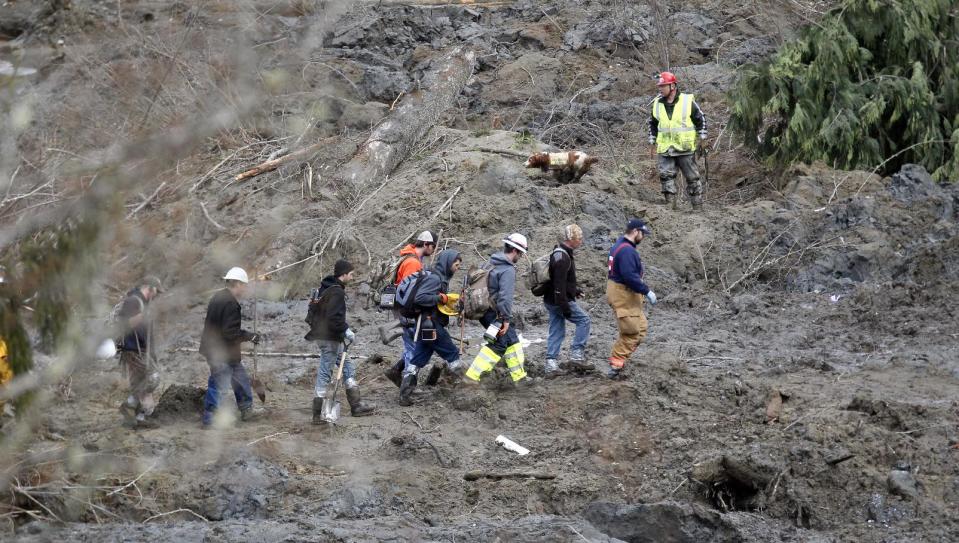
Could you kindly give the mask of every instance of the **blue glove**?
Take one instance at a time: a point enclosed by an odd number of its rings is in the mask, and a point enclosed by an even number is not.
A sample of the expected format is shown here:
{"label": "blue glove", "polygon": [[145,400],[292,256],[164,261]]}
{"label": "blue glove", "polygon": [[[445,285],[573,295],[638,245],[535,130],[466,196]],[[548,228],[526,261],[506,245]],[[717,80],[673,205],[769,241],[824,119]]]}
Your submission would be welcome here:
{"label": "blue glove", "polygon": [[347,329],[347,330],[344,335],[344,342],[348,345],[352,344],[354,342],[355,338],[355,334],[351,329]]}
{"label": "blue glove", "polygon": [[657,298],[655,293],[651,290],[646,295],[648,301],[649,301],[650,305],[655,305],[657,302]]}

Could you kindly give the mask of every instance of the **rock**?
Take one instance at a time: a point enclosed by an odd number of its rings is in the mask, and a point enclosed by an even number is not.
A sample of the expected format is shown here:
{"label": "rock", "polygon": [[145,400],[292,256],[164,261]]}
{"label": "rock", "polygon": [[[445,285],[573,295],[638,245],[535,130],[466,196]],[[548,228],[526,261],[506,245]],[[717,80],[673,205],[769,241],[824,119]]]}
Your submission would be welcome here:
{"label": "rock", "polygon": [[374,487],[363,485],[352,485],[333,493],[322,505],[322,509],[335,519],[345,518],[349,519],[370,518],[388,514],[384,509],[384,500],[382,494]]}
{"label": "rock", "polygon": [[587,506],[582,516],[600,531],[614,538],[635,543],[667,542],[672,543],[696,543],[706,541],[731,541],[740,539],[740,534],[717,513],[701,506],[683,503],[668,502],[624,505],[601,502],[593,502]]}
{"label": "rock", "polygon": [[915,499],[918,495],[918,484],[911,471],[898,469],[894,469],[889,472],[887,479],[887,483],[888,489],[891,494],[901,496],[908,499]]}

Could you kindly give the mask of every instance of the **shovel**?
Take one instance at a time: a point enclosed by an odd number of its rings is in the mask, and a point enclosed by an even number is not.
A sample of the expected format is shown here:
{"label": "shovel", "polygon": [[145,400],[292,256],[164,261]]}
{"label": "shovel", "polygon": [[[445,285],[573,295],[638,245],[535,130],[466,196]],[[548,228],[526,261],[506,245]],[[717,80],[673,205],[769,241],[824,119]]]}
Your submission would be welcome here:
{"label": "shovel", "polygon": [[[253,365],[253,373],[251,381],[251,387],[261,402],[265,403],[266,397],[266,387],[257,377],[258,364],[257,353],[257,345],[255,342],[252,347]],[[257,309],[256,286],[258,278],[254,270],[253,295],[253,334],[257,335],[258,322],[257,313]]]}
{"label": "shovel", "polygon": [[347,347],[344,343],[344,350],[340,357],[339,364],[334,378],[332,382],[328,384],[325,392],[321,411],[323,420],[331,424],[335,424],[340,415],[341,403],[336,400],[336,394],[338,390],[339,383],[341,382],[347,354]]}

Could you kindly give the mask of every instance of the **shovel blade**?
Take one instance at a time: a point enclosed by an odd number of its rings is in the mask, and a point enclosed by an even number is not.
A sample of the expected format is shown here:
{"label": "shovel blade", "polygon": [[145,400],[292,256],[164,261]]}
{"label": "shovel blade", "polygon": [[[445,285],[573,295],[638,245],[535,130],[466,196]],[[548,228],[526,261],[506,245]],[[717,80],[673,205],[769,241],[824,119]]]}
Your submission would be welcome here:
{"label": "shovel blade", "polygon": [[251,387],[252,389],[260,400],[260,401],[265,403],[266,397],[266,387],[259,379],[255,378],[251,382]]}
{"label": "shovel blade", "polygon": [[335,423],[339,417],[341,405],[339,401],[336,401],[330,398],[324,398],[322,409],[322,415],[324,420],[330,423]]}

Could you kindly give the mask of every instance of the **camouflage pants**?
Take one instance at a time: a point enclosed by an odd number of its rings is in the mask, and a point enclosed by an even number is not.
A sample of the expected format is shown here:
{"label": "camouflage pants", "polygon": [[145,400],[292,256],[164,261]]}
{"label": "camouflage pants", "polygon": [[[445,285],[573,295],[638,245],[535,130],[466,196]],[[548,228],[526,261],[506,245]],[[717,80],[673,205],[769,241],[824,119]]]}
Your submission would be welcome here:
{"label": "camouflage pants", "polygon": [[658,171],[664,194],[676,194],[677,190],[675,182],[678,172],[677,170],[681,171],[686,182],[686,189],[687,195],[691,197],[700,195],[702,192],[702,185],[700,179],[700,175],[697,169],[695,154],[673,156],[665,155],[658,155]]}
{"label": "camouflage pants", "polygon": [[126,401],[128,405],[144,415],[150,415],[155,407],[153,395],[159,384],[159,376],[150,356],[146,356],[134,351],[122,351],[120,357],[120,364],[126,372],[129,378],[130,389],[129,396]]}

